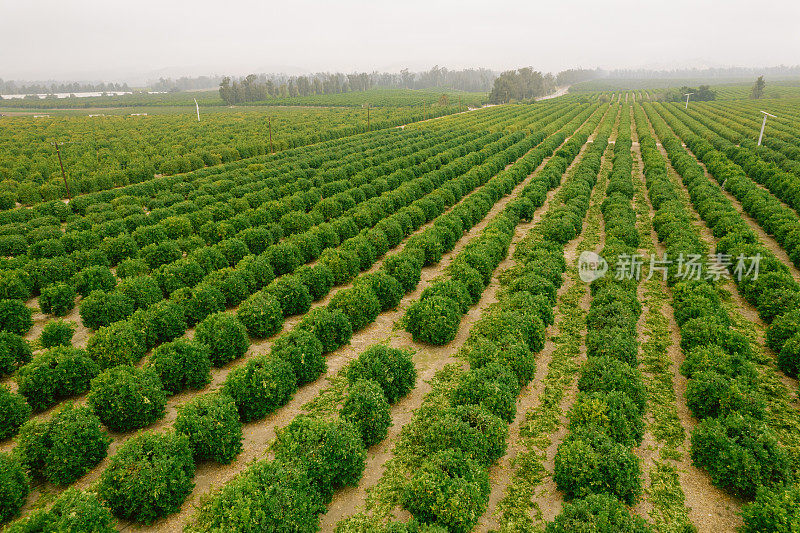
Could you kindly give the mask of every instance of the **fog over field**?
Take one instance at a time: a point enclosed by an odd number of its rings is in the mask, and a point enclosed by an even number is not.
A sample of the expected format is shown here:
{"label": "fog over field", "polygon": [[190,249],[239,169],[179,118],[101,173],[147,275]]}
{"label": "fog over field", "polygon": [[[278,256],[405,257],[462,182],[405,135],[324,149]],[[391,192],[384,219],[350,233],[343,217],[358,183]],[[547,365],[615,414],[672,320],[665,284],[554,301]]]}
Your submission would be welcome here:
{"label": "fog over field", "polygon": [[418,71],[439,64],[450,68],[483,67],[501,70],[530,64],[539,70],[556,72],[569,67],[654,68],[745,66],[796,64],[800,47],[800,34],[797,30],[800,3],[784,1],[753,2],[737,0],[722,3],[711,1],[637,2],[632,0],[539,2],[502,0],[494,2],[409,0],[404,2],[343,0],[336,2],[301,0],[286,2],[243,0],[222,3],[203,0],[117,2],[34,0],[4,2],[0,14],[6,22],[0,35],[0,77],[7,79],[107,80],[137,82],[159,77],[217,73],[282,72],[293,74],[322,71],[396,71],[405,67]]}

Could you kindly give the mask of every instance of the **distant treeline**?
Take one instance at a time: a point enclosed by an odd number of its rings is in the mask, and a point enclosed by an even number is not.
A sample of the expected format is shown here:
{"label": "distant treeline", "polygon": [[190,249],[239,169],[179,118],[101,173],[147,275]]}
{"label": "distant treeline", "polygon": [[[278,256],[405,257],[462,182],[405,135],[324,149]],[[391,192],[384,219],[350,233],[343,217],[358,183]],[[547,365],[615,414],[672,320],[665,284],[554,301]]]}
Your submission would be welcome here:
{"label": "distant treeline", "polygon": [[221,98],[230,105],[279,98],[346,93],[356,91],[365,91],[375,87],[416,89],[445,88],[470,92],[489,92],[497,73],[487,69],[469,69],[454,71],[436,66],[428,71],[416,73],[404,69],[397,73],[318,73],[301,76],[254,74],[241,78],[223,77],[219,85],[219,90]]}
{"label": "distant treeline", "polygon": [[74,82],[70,83],[42,82],[33,83],[17,82],[13,80],[5,81],[0,77],[0,94],[44,94],[67,93],[94,92],[127,91],[132,91],[127,83],[110,83],[86,84]]}
{"label": "distant treeline", "polygon": [[782,65],[773,67],[738,67],[720,68],[659,70],[637,69],[619,69],[607,71],[597,70],[597,78],[649,79],[654,78],[698,78],[702,79],[713,78],[748,78],[762,75],[773,76],[784,76],[791,77],[800,76],[800,65],[794,66],[786,66]]}
{"label": "distant treeline", "polygon": [[184,76],[176,79],[161,77],[158,81],[152,80],[148,81],[148,86],[152,91],[171,92],[176,92],[197,90],[208,89],[218,87],[222,80],[222,76],[210,76],[188,77]]}

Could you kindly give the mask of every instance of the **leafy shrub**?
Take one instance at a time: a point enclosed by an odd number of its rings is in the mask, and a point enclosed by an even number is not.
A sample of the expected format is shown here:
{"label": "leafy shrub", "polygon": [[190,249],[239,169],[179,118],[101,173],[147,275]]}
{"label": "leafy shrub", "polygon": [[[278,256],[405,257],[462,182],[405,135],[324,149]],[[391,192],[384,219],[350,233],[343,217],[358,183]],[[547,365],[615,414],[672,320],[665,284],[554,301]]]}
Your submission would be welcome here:
{"label": "leafy shrub", "polygon": [[85,351],[69,347],[56,347],[48,350],[35,356],[31,362],[19,369],[16,376],[19,393],[26,397],[29,405],[35,411],[41,411],[63,399],[86,392],[89,388],[90,382],[100,371],[98,365],[89,357]]}
{"label": "leafy shrub", "polygon": [[58,496],[52,506],[48,509],[40,509],[33,512],[24,518],[10,525],[7,531],[11,533],[56,532],[112,533],[116,531],[111,513],[101,503],[94,493],[81,491],[74,488],[69,488]]}
{"label": "leafy shrub", "polygon": [[318,529],[319,516],[326,511],[303,465],[288,465],[278,461],[263,460],[253,464],[244,473],[227,483],[202,506],[193,522],[185,529],[189,533],[220,531],[290,531],[300,533],[315,533]]}
{"label": "leafy shrub", "polygon": [[578,382],[579,390],[585,392],[604,392],[619,391],[625,393],[636,405],[640,412],[644,412],[646,397],[646,391],[640,371],[623,362],[605,357],[597,357],[589,360],[584,366]]}
{"label": "leafy shrub", "polygon": [[332,310],[339,310],[346,316],[352,327],[353,332],[359,331],[376,320],[381,308],[380,302],[374,292],[366,285],[359,284],[347,289],[340,290],[333,296],[328,306]]}
{"label": "leafy shrub", "polygon": [[[119,263],[116,273],[119,278],[128,278],[148,274],[150,270],[149,266],[142,259],[126,259]],[[100,289],[103,290],[111,290],[109,289]]]}
{"label": "leafy shrub", "polygon": [[133,326],[144,333],[145,345],[148,349],[156,346],[164,342],[168,342],[180,336],[185,332],[187,325],[183,307],[171,300],[163,300],[146,309],[141,309],[135,312],[130,319]]}
{"label": "leafy shrub", "polygon": [[592,494],[583,499],[578,500],[565,504],[560,514],[546,526],[545,533],[571,533],[577,531],[588,533],[609,533],[617,531],[631,533],[651,533],[651,528],[644,519],[631,513],[626,506],[614,497],[604,494]]}
{"label": "leafy shrub", "polygon": [[262,355],[249,360],[244,364],[233,369],[227,377],[222,389],[223,393],[231,396],[236,404],[242,422],[248,422],[260,419],[287,403],[297,388],[296,378],[291,365],[284,360],[268,355]]}
{"label": "leafy shrub", "polygon": [[107,502],[113,513],[118,517],[148,524],[159,518],[179,510],[181,505],[194,487],[193,479],[195,469],[188,437],[171,433],[146,432],[123,443],[115,455],[111,457],[109,466],[102,473],[98,488],[100,497]]}
{"label": "leafy shrub", "polygon": [[772,322],[767,330],[766,341],[767,345],[778,354],[786,341],[800,332],[800,309],[787,313],[777,318]]}
{"label": "leafy shrub", "polygon": [[117,287],[117,290],[131,299],[136,309],[146,308],[160,301],[163,297],[163,292],[155,279],[151,276],[143,275],[122,279]]}
{"label": "leafy shrub", "polygon": [[50,348],[58,346],[70,346],[75,330],[75,324],[71,322],[66,322],[62,320],[54,320],[47,323],[42,330],[39,340],[43,348]]}
{"label": "leafy shrub", "polygon": [[465,314],[471,305],[471,296],[468,290],[464,284],[457,280],[452,279],[448,279],[443,281],[438,281],[424,290],[420,298],[421,301],[434,297],[443,297],[448,298],[456,302],[460,313]]}
{"label": "leafy shrub", "polygon": [[428,456],[439,450],[451,448],[459,450],[478,464],[489,467],[505,454],[508,434],[508,426],[504,421],[482,407],[474,405],[461,405],[446,408],[424,434],[421,440],[422,444],[421,455]]}
{"label": "leafy shrub", "polygon": [[89,408],[68,403],[46,421],[34,419],[27,422],[21,427],[16,450],[23,465],[30,471],[32,476],[39,479],[45,479],[55,484],[66,485],[75,481],[105,458],[111,439],[102,429],[99,420]]}
{"label": "leafy shrub", "polygon": [[796,485],[781,486],[774,490],[762,487],[758,489],[755,501],[743,507],[742,514],[744,524],[741,529],[742,533],[778,533],[795,531],[800,525],[800,486]]}
{"label": "leafy shrub", "polygon": [[198,323],[205,318],[214,313],[224,311],[226,307],[226,302],[224,294],[216,287],[210,284],[203,283],[191,289],[186,288],[175,291],[171,296],[172,300],[182,305],[187,321],[187,325],[192,326]]}
{"label": "leafy shrub", "polygon": [[186,389],[200,389],[210,382],[211,363],[209,353],[206,346],[197,342],[180,339],[172,342],[163,344],[154,350],[147,363],[154,371],[159,378],[165,391],[169,394],[176,394]]}
{"label": "leafy shrub", "polygon": [[306,286],[313,300],[315,301],[319,300],[328,294],[334,285],[334,279],[333,274],[329,268],[323,264],[317,264],[313,266],[305,265],[299,268],[294,272],[294,276],[302,283]]}
{"label": "leafy shrub", "polygon": [[297,326],[298,329],[309,331],[321,342],[323,353],[328,353],[333,351],[349,342],[352,335],[352,328],[346,315],[340,310],[330,310],[326,308],[317,308],[312,310],[304,316]]}
{"label": "leafy shrub", "polygon": [[24,335],[29,331],[33,324],[32,315],[32,310],[19,300],[0,300],[0,331],[6,331],[20,335]]}
{"label": "leafy shrub", "polygon": [[472,267],[464,263],[452,263],[447,267],[453,279],[457,280],[466,288],[470,295],[472,305],[477,304],[481,297],[485,288],[481,275]]}
{"label": "leafy shrub", "polygon": [[358,431],[348,422],[341,420],[329,421],[301,415],[297,417],[287,426],[279,430],[274,447],[277,460],[290,464],[300,462],[306,466],[309,478],[319,494],[322,501],[326,503],[330,501],[335,490],[346,485],[355,486],[361,478],[365,466],[366,452]]}
{"label": "leafy shrub", "polygon": [[319,339],[312,333],[303,329],[296,328],[277,338],[271,347],[271,355],[290,364],[299,386],[314,381],[327,370],[327,364],[323,354],[323,346]]}
{"label": "leafy shrub", "polygon": [[434,523],[444,526],[452,533],[467,533],[471,531],[486,508],[490,489],[487,471],[458,450],[448,449],[436,453],[425,460],[413,474],[404,489],[401,497],[402,505],[423,523]]}
{"label": "leafy shrub", "polygon": [[410,352],[377,344],[368,348],[360,354],[358,358],[350,363],[346,370],[349,383],[353,384],[360,380],[372,380],[380,385],[388,402],[392,404],[404,396],[415,386],[417,374]]}
{"label": "leafy shrub", "polygon": [[31,409],[28,405],[23,396],[17,393],[13,392],[5,385],[0,385],[0,442],[15,435],[23,424],[27,421],[31,414]]}
{"label": "leafy shrub", "polygon": [[638,446],[641,442],[644,432],[644,421],[640,411],[629,397],[620,391],[613,391],[608,393],[601,392],[589,393],[580,393],[568,414],[570,421],[570,427],[573,432],[603,432],[610,436],[614,441],[630,447]]}
{"label": "leafy shrub", "polygon": [[144,427],[158,420],[165,413],[166,394],[156,373],[150,368],[141,369],[123,365],[106,370],[92,380],[87,400],[89,405],[108,428],[114,431],[128,431]]}
{"label": "leafy shrub", "polygon": [[214,393],[201,395],[178,408],[178,413],[174,426],[176,433],[186,435],[189,439],[195,461],[214,461],[221,464],[226,464],[232,461],[242,449],[242,427],[234,400],[228,396],[223,394]]}
{"label": "leafy shrub", "polygon": [[412,335],[415,341],[436,345],[446,344],[454,340],[458,331],[462,316],[459,307],[459,303],[448,297],[438,296],[433,296],[413,303],[408,309],[405,316],[406,328]]}
{"label": "leafy shrub", "polygon": [[466,357],[472,369],[481,368],[491,363],[498,363],[509,367],[515,375],[520,385],[524,386],[532,380],[535,374],[536,364],[533,352],[523,343],[511,337],[504,337],[498,342],[494,342],[482,337],[478,337],[470,342],[465,351]]}
{"label": "leafy shrub", "polygon": [[11,374],[15,371],[17,367],[30,361],[32,357],[32,350],[29,344],[24,338],[17,334],[4,331],[0,331],[0,375],[5,374]]}
{"label": "leafy shrub", "polygon": [[714,371],[695,372],[692,380],[688,382],[685,394],[687,405],[696,418],[701,419],[712,416],[716,417],[732,412],[738,412],[758,417],[763,417],[766,408],[764,402],[756,392],[756,387],[752,379],[746,376],[739,376],[735,377],[725,376]]}
{"label": "leafy shrub", "polygon": [[75,289],[81,296],[86,297],[94,290],[109,291],[113,290],[117,283],[117,279],[108,267],[99,265],[97,266],[89,266],[80,271],[73,277],[71,282]]}
{"label": "leafy shrub", "polygon": [[138,363],[146,353],[145,336],[143,332],[128,321],[119,321],[105,327],[101,327],[87,342],[87,351],[90,357],[103,369],[109,368],[122,364],[132,365]]}
{"label": "leafy shrub", "polygon": [[376,295],[380,304],[381,312],[384,312],[396,308],[399,304],[404,294],[403,286],[392,276],[383,271],[378,271],[360,277],[355,284],[363,284],[369,287]]}
{"label": "leafy shrub", "polygon": [[516,398],[520,390],[517,378],[508,367],[496,363],[492,363],[478,369],[473,369],[465,373],[462,378],[451,393],[451,401],[454,406],[461,405],[478,405],[509,423],[513,420],[516,414]]}
{"label": "leafy shrub", "polygon": [[283,325],[284,318],[280,304],[274,296],[261,292],[252,295],[243,302],[237,310],[236,316],[245,327],[250,335],[257,338],[265,338],[270,337],[279,332]]}
{"label": "leafy shrub", "polygon": [[621,361],[632,366],[637,366],[637,356],[638,346],[635,336],[631,334],[629,330],[619,327],[610,327],[599,329],[592,329],[587,331],[586,340],[587,357],[607,357]]}
{"label": "leafy shrub", "polygon": [[76,294],[75,290],[71,285],[64,283],[56,283],[43,288],[39,298],[39,302],[42,312],[52,314],[56,316],[63,316],[68,314],[74,307]]}
{"label": "leafy shrub", "polygon": [[340,416],[351,423],[359,433],[365,447],[369,447],[383,440],[388,433],[388,428],[392,425],[389,410],[389,405],[381,387],[373,381],[366,381],[362,380],[356,382],[350,387],[350,391],[343,404]]}
{"label": "leafy shrub", "polygon": [[82,300],[79,307],[79,311],[83,324],[89,328],[96,329],[124,319],[130,316],[135,310],[135,301],[128,296],[116,291],[107,293],[100,291],[93,291],[88,297]]}
{"label": "leafy shrub", "polygon": [[217,367],[242,356],[248,350],[249,342],[246,329],[236,317],[226,313],[216,313],[207,317],[196,326],[195,339],[208,347],[211,364]]}
{"label": "leafy shrub", "polygon": [[421,264],[416,263],[408,254],[399,253],[388,257],[384,260],[382,269],[389,275],[393,277],[399,282],[406,293],[413,291],[419,282],[421,277]]}
{"label": "leafy shrub", "polygon": [[796,377],[800,371],[800,333],[797,333],[786,341],[783,345],[779,353],[777,362],[780,369],[789,376]]}
{"label": "leafy shrub", "polygon": [[780,483],[789,481],[792,477],[788,454],[774,433],[762,423],[750,417],[733,413],[721,418],[707,418],[697,425],[691,437],[691,455],[693,463],[697,466],[706,468],[714,484],[739,495],[750,498],[754,498],[760,486],[774,486]]}
{"label": "leafy shrub", "polygon": [[312,299],[308,289],[299,279],[293,276],[285,276],[275,280],[264,289],[264,292],[276,298],[280,305],[284,316],[286,317],[294,315],[305,314],[310,308]]}
{"label": "leafy shrub", "polygon": [[30,490],[29,480],[18,460],[11,455],[6,453],[0,453],[0,523],[6,522],[17,515],[20,511],[26,500]]}
{"label": "leafy shrub", "polygon": [[602,433],[579,432],[570,434],[566,440],[559,446],[555,456],[554,469],[554,480],[567,499],[582,498],[594,493],[608,493],[628,504],[633,504],[642,492],[639,460],[627,446],[614,442],[609,436]]}

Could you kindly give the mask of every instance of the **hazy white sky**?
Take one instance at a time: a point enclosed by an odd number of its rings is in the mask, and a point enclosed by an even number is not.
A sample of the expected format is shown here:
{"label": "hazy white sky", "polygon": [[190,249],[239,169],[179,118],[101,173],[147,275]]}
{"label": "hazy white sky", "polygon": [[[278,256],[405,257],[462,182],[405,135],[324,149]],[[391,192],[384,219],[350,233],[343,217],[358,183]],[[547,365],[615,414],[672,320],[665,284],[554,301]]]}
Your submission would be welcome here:
{"label": "hazy white sky", "polygon": [[800,1],[622,0],[481,1],[469,0],[405,0],[401,1],[319,0],[0,0],[0,79],[132,80],[163,75],[288,71],[332,71],[422,69],[437,64],[450,68],[479,67],[502,69],[529,65],[546,72],[572,67],[636,68],[641,67],[670,68],[682,66],[759,66],[800,64]]}

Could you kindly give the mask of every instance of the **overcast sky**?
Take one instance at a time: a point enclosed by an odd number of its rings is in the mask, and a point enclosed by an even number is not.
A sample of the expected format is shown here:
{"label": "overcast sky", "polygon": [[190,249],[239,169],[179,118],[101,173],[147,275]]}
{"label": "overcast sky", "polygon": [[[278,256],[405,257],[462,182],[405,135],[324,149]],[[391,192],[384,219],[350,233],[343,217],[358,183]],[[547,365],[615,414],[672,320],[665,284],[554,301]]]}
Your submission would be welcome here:
{"label": "overcast sky", "polygon": [[292,72],[385,70],[394,72],[405,66],[417,71],[437,64],[449,68],[486,67],[500,70],[530,65],[541,71],[557,71],[568,67],[659,68],[722,66],[763,66],[800,64],[800,1],[688,0],[551,0],[547,2],[496,0],[376,0],[370,1],[348,0],[0,0],[0,79],[35,79],[132,81],[160,75],[190,75],[283,71]]}

